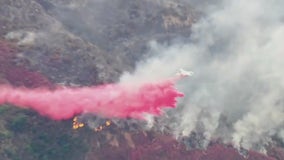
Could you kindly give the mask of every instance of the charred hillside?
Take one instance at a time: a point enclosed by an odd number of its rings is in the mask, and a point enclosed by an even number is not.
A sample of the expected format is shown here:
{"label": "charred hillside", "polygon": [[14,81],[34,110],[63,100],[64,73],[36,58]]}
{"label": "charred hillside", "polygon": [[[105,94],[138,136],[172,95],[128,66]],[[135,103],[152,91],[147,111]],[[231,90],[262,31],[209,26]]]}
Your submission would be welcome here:
{"label": "charred hillside", "polygon": [[[254,75],[250,71],[243,73],[236,69],[241,77],[246,79],[239,79],[227,72],[227,76],[240,81],[230,84],[230,79],[226,77],[225,81],[217,81],[213,75],[211,71],[224,70],[229,66],[216,67],[215,65],[230,59],[220,53],[224,50],[230,52],[234,46],[226,38],[232,36],[225,31],[229,25],[220,29],[224,33],[221,38],[216,34],[208,36],[200,32],[193,34],[193,30],[201,29],[202,25],[193,26],[199,21],[206,23],[204,10],[214,10],[214,7],[210,8],[210,3],[203,1],[197,2],[193,0],[189,2],[181,0],[176,1],[172,0],[165,1],[159,0],[116,0],[110,1],[94,0],[0,0],[0,85],[10,85],[15,87],[38,88],[44,87],[52,90],[57,87],[70,87],[91,86],[119,81],[124,72],[139,74],[136,78],[140,79],[139,62],[148,62],[147,58],[154,57],[162,52],[176,52],[180,55],[191,53],[193,58],[199,59],[198,66],[191,65],[195,69],[200,67],[202,72],[196,76],[204,79],[193,79],[193,86],[188,86],[193,90],[201,86],[202,90],[190,95],[201,101],[205,101],[199,93],[219,107],[210,96],[220,92],[211,92],[203,88],[215,89],[208,82],[217,82],[218,91],[234,88],[234,93],[222,92],[228,96],[218,97],[216,101],[223,99],[222,104],[230,106],[232,101],[236,105],[245,105],[236,101],[249,101],[250,94],[241,90],[238,84],[247,85],[258,85],[257,81],[250,81]],[[169,111],[163,118],[156,117],[150,125],[143,122],[131,119],[107,119],[91,115],[84,115],[72,120],[54,121],[42,116],[35,112],[27,109],[20,109],[10,104],[0,105],[0,160],[17,160],[21,159],[32,160],[106,160],[137,160],[141,159],[154,160],[188,159],[195,160],[284,160],[283,140],[278,134],[281,123],[272,130],[265,131],[264,135],[270,135],[269,143],[264,142],[266,151],[255,150],[264,146],[258,146],[258,141],[249,149],[232,144],[231,136],[234,129],[234,123],[237,116],[237,109],[232,113],[227,110],[219,115],[205,103],[201,103],[202,109],[194,108],[192,112],[193,121],[197,123],[193,128],[182,113],[186,111],[182,105],[174,111]],[[190,43],[194,47],[196,42],[205,46],[201,51],[208,51],[204,57],[199,57],[193,52],[199,49],[183,51],[189,47],[185,45],[174,45],[183,42],[181,44]],[[176,69],[176,57],[166,58],[168,64],[157,63],[162,70],[154,70],[154,75],[158,75],[168,68]],[[208,136],[206,122],[213,120],[215,114],[219,123],[212,131],[212,135]],[[198,42],[198,36],[202,36],[209,41]],[[177,60],[180,64],[190,63],[181,58]],[[205,30],[212,31],[219,27],[211,26]],[[238,45],[243,39],[239,40],[231,42]],[[254,120],[251,125],[243,127],[253,128]],[[229,48],[216,45],[222,43]],[[202,61],[213,58],[213,62]],[[181,130],[179,125],[183,126],[187,130]],[[282,101],[277,101],[281,109]],[[160,48],[173,45],[173,48]],[[274,118],[274,112],[268,115]],[[235,91],[239,95],[245,96],[235,96]],[[243,123],[238,123],[240,129]],[[218,86],[223,84],[225,89]],[[228,63],[234,67],[235,63]],[[260,91],[269,91],[266,88]],[[221,17],[218,22],[223,22]],[[157,58],[164,60],[162,56]],[[231,24],[237,26],[242,24]],[[249,69],[254,68],[248,65]],[[209,43],[209,47],[204,45]]]}

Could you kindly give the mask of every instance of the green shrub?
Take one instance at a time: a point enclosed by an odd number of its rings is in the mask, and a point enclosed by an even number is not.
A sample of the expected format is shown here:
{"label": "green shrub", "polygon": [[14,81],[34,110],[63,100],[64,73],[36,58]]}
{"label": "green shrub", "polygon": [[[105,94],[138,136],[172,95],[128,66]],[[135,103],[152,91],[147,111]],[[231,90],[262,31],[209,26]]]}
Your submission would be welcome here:
{"label": "green shrub", "polygon": [[7,123],[7,128],[11,130],[12,131],[18,133],[16,132],[20,133],[26,130],[26,128],[27,130],[29,126],[28,123],[28,117],[24,114],[18,114],[17,116],[13,117],[10,123]]}
{"label": "green shrub", "polygon": [[6,105],[0,105],[0,115],[5,114],[6,110],[7,111],[9,107]]}

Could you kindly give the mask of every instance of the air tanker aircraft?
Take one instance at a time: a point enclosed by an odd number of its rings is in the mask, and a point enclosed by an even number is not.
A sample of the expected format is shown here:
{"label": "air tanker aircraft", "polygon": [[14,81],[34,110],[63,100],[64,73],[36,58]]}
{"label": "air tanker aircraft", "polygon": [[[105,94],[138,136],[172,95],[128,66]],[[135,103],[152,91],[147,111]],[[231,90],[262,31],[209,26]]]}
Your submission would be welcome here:
{"label": "air tanker aircraft", "polygon": [[184,70],[183,68],[180,68],[176,75],[179,76],[185,77],[188,76],[192,76],[194,73],[191,71]]}

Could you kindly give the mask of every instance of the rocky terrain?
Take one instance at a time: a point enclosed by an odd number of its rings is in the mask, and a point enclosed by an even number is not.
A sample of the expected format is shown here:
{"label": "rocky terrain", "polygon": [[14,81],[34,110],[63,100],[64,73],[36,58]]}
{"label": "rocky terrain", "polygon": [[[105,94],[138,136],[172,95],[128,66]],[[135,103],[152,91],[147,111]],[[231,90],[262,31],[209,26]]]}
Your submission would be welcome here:
{"label": "rocky terrain", "polygon": [[[1,1],[1,16],[0,20],[1,28],[0,35],[7,40],[15,42],[18,46],[22,48],[21,54],[18,55],[18,59],[22,59],[28,63],[32,68],[36,68],[49,77],[56,83],[71,83],[88,85],[106,82],[115,81],[122,72],[133,69],[135,62],[142,57],[147,49],[148,42],[155,39],[163,41],[169,41],[179,35],[189,36],[190,32],[190,25],[194,22],[194,17],[192,11],[186,8],[180,6],[177,11],[174,7],[163,8],[153,2],[146,1],[146,5],[142,5],[140,1],[132,1],[129,3],[122,1],[115,1],[112,3],[117,3],[117,8],[112,8],[114,4],[103,3],[99,1],[86,1],[86,3],[78,4],[74,1],[49,1],[45,0],[31,1],[23,1],[19,0],[13,1],[8,0],[6,1]],[[113,10],[109,12],[103,9],[104,7]]]}
{"label": "rocky terrain", "polygon": [[[166,3],[162,1],[136,0],[115,0],[111,2],[106,2],[99,0],[85,0],[81,1],[71,0],[0,0],[0,83],[29,88],[46,87],[51,88],[62,85],[69,86],[81,86],[102,84],[117,81],[121,73],[125,71],[133,71],[136,62],[152,54],[147,52],[151,39],[167,44],[172,43],[177,37],[187,39],[191,33],[191,26],[201,14],[189,5],[185,5],[180,1],[170,1]],[[72,131],[72,120],[66,121],[53,121],[41,116],[31,110],[18,109],[14,106],[8,104],[0,107],[0,160],[17,160],[21,159],[30,160],[99,160],[103,159],[114,160],[138,160],[142,159],[153,160],[189,159],[194,160],[284,160],[284,153],[283,144],[277,144],[270,146],[266,155],[253,151],[239,151],[229,144],[223,144],[217,140],[212,140],[207,149],[200,149],[189,146],[185,142],[194,142],[194,137],[177,140],[171,135],[153,130],[145,130],[126,125],[122,127],[114,123],[101,131],[96,132],[92,129],[85,127]]]}

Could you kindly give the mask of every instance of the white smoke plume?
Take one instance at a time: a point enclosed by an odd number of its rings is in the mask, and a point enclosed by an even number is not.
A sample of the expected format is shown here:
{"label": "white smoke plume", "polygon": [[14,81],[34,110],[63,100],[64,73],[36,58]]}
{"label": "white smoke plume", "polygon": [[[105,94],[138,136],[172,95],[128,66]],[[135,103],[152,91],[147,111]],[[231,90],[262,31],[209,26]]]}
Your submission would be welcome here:
{"label": "white smoke plume", "polygon": [[[194,76],[182,81],[178,86],[181,91],[185,92],[186,97],[180,101],[178,108],[167,112],[167,118],[161,121],[161,125],[167,125],[172,133],[179,137],[188,136],[193,132],[199,133],[203,133],[205,140],[209,140],[216,138],[221,138],[224,142],[232,143],[238,148],[261,150],[265,150],[265,146],[270,143],[275,136],[284,141],[283,135],[284,125],[284,104],[283,100],[284,92],[284,64],[283,60],[284,56],[284,9],[283,11],[284,1],[280,0],[252,0],[248,1],[244,0],[233,0],[229,1],[225,1],[214,4],[207,3],[205,14],[192,26],[192,34],[188,41],[179,41],[174,44],[168,45],[160,44],[156,42],[151,42],[152,52],[158,55],[147,60],[139,63],[135,72],[131,74],[124,74],[121,78],[121,82],[125,82],[135,80],[146,80],[172,76],[180,67],[194,71]],[[205,146],[209,142],[204,142]]]}

